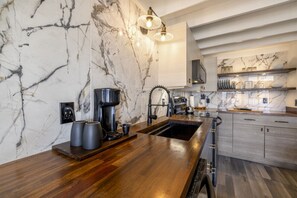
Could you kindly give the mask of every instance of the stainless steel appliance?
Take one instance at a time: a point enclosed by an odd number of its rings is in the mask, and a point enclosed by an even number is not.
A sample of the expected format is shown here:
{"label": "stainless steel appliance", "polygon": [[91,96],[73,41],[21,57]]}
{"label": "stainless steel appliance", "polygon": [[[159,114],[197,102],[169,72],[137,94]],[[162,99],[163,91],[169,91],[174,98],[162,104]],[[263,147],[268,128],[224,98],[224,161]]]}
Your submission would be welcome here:
{"label": "stainless steel appliance", "polygon": [[192,63],[192,84],[202,84],[206,83],[207,79],[207,76],[205,68],[202,63],[201,60],[193,60]]}
{"label": "stainless steel appliance", "polygon": [[200,117],[207,117],[212,118],[212,125],[210,133],[208,134],[205,147],[209,149],[203,153],[202,152],[202,157],[207,159],[208,163],[208,173],[212,181],[213,186],[216,186],[217,176],[216,167],[217,169],[217,136],[216,132],[217,130],[217,126],[218,126],[222,123],[222,119],[219,117],[217,112],[215,111],[196,111],[194,115]]}
{"label": "stainless steel appliance", "polygon": [[216,160],[217,162],[216,139],[216,130],[217,126],[221,124],[222,120],[221,119],[216,111],[210,112],[212,111],[196,111],[194,116],[203,117],[207,117],[212,118],[212,126],[207,136],[200,158],[199,162],[196,169],[195,174],[192,180],[190,187],[187,194],[187,198],[196,198],[201,196],[204,197],[215,198],[214,186],[215,188],[217,180],[216,166],[217,167]]}
{"label": "stainless steel appliance", "polygon": [[173,98],[174,114],[181,115],[186,114],[187,103],[187,99],[188,98],[184,97],[177,96]]}
{"label": "stainless steel appliance", "polygon": [[108,88],[104,88],[100,89],[95,89],[94,92],[94,120],[100,122],[104,131],[105,131],[105,139],[110,140],[116,139],[121,137],[122,134],[117,132],[117,125],[115,107],[117,105],[120,103],[120,90],[116,89]]}
{"label": "stainless steel appliance", "polygon": [[207,197],[208,198],[215,198],[215,192],[211,182],[210,178],[207,173],[207,160],[203,159],[200,159],[197,166],[196,170],[189,189],[186,197],[189,198]]}

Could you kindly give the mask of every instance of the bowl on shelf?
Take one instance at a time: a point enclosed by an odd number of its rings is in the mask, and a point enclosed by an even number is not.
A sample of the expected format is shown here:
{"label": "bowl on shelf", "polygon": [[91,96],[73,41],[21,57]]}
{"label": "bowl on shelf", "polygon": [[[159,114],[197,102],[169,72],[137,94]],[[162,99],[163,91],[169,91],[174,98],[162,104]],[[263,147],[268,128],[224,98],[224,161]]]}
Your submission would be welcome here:
{"label": "bowl on shelf", "polygon": [[284,85],[280,82],[274,82],[271,84],[271,88],[282,88],[283,86]]}
{"label": "bowl on shelf", "polygon": [[271,69],[282,69],[284,66],[282,63],[280,64],[273,65]]}

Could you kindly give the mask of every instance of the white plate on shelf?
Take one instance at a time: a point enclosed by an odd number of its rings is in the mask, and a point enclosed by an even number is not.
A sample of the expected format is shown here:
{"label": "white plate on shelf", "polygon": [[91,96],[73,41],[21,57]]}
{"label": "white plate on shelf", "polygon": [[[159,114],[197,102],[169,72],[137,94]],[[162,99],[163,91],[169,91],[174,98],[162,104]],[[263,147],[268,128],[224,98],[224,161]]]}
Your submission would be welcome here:
{"label": "white plate on shelf", "polygon": [[273,82],[271,85],[272,88],[282,88],[283,86],[283,84],[279,82]]}
{"label": "white plate on shelf", "polygon": [[275,64],[277,65],[273,65],[272,68],[273,69],[281,69],[285,66],[282,64]]}

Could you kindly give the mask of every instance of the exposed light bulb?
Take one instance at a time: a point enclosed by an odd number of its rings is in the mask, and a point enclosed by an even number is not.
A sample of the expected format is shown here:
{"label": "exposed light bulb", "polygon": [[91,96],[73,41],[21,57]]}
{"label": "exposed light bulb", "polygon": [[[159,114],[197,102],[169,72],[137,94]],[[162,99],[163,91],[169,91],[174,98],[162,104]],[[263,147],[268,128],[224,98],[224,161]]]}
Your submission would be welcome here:
{"label": "exposed light bulb", "polygon": [[118,34],[119,36],[123,36],[123,31],[121,30],[119,30]]}
{"label": "exposed light bulb", "polygon": [[151,19],[147,19],[146,23],[146,27],[149,28],[151,28],[153,24],[152,25],[152,20]]}
{"label": "exposed light bulb", "polygon": [[160,40],[163,41],[167,40],[166,39],[166,35],[163,34],[163,36],[162,34]]}

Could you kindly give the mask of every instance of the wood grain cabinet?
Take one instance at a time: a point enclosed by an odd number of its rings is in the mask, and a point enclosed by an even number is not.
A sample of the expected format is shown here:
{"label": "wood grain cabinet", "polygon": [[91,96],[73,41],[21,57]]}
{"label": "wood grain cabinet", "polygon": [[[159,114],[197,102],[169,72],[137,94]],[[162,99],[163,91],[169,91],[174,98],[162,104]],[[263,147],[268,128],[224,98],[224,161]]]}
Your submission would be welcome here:
{"label": "wood grain cabinet", "polygon": [[260,115],[229,113],[219,113],[219,115],[223,120],[222,124],[218,127],[218,154],[223,155],[267,164],[295,169],[297,168],[297,117],[281,116],[274,116]]}
{"label": "wood grain cabinet", "polygon": [[233,125],[233,114],[225,113],[219,113],[219,117],[223,118],[222,119],[222,124],[218,127],[217,132],[217,138],[218,154],[225,155],[231,154],[232,152],[232,143]]}
{"label": "wood grain cabinet", "polygon": [[234,123],[233,130],[233,153],[245,156],[251,158],[256,158],[260,159],[264,158],[264,126],[259,125],[243,124]]}
{"label": "wood grain cabinet", "polygon": [[269,126],[265,127],[265,159],[270,160],[288,163],[295,164],[297,165],[297,128],[290,128],[272,127]]}

